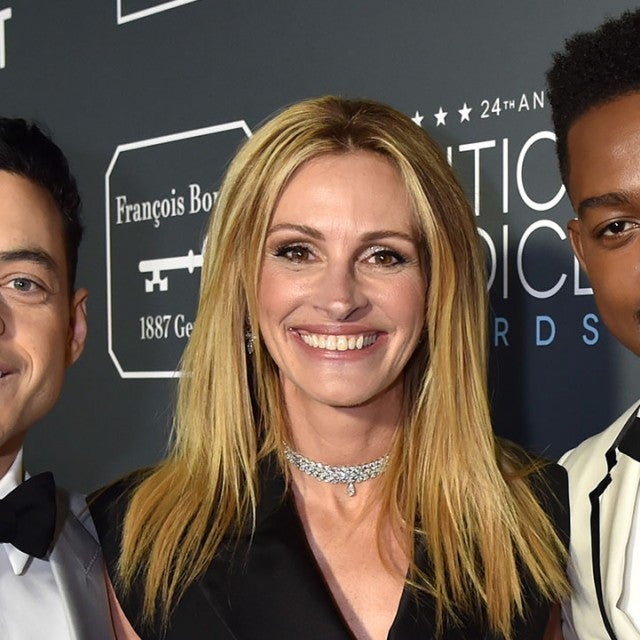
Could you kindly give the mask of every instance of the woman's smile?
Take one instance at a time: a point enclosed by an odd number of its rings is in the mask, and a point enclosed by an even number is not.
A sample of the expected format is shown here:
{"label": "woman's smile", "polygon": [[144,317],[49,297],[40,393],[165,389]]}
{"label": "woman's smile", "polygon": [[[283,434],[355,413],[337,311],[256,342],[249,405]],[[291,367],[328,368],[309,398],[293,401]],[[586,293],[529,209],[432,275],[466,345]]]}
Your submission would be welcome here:
{"label": "woman's smile", "polygon": [[377,338],[377,333],[370,334],[342,335],[315,333],[306,333],[298,331],[298,334],[304,343],[314,348],[331,351],[348,351],[359,350],[369,347],[375,343]]}
{"label": "woman's smile", "polygon": [[393,399],[398,401],[397,386],[402,385],[403,371],[421,337],[425,314],[426,281],[420,261],[420,241],[410,200],[398,170],[384,157],[375,153],[361,151],[319,156],[298,169],[287,185],[276,207],[267,236],[258,294],[260,331],[267,349],[279,368],[285,396],[295,388],[296,397],[340,407],[361,405],[374,398],[384,398],[387,391],[394,387]]}

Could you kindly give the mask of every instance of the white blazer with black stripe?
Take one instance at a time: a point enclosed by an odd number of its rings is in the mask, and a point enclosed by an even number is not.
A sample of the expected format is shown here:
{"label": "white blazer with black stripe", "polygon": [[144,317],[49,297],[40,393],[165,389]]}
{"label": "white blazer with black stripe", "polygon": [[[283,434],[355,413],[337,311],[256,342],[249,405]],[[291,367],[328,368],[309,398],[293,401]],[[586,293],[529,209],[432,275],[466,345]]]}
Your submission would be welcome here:
{"label": "white blazer with black stripe", "polygon": [[571,517],[571,529],[569,575],[573,588],[572,598],[563,604],[563,629],[565,640],[640,640],[640,629],[635,626],[621,603],[624,593],[624,579],[629,557],[629,539],[634,518],[640,518],[635,512],[640,490],[640,427],[639,406],[637,402],[606,430],[590,438],[564,455],[559,462],[568,470]]}

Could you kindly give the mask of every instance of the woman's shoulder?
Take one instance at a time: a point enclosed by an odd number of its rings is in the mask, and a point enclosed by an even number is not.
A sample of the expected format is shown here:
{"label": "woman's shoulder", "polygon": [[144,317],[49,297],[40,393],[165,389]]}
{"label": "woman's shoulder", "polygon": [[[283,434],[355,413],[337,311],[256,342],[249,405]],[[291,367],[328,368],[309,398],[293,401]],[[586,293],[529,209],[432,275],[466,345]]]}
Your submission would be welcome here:
{"label": "woman's shoulder", "polygon": [[[132,624],[138,634],[142,637],[139,627],[139,615],[142,605],[144,591],[142,583],[137,578],[126,592],[121,591],[118,566],[124,522],[131,499],[136,489],[144,479],[148,477],[152,469],[142,469],[133,472],[94,492],[88,496],[87,501],[98,535],[105,563],[118,605],[121,609],[120,613],[127,622],[125,626]],[[149,637],[159,637],[159,633]],[[119,624],[124,624],[121,619]],[[144,637],[148,637],[145,632]]]}
{"label": "woman's shoulder", "polygon": [[115,481],[91,493],[87,498],[87,502],[94,518],[97,516],[101,517],[107,514],[115,514],[121,511],[125,511],[131,496],[136,488],[150,473],[151,469],[140,469],[130,473]]}
{"label": "woman's shoulder", "polygon": [[566,469],[555,462],[546,462],[537,473],[537,477],[534,481],[536,492],[541,502],[545,505],[549,507],[553,522],[564,525],[561,528],[568,538],[569,532],[569,477]]}
{"label": "woman's shoulder", "polygon": [[540,505],[547,514],[558,535],[568,549],[570,528],[568,476],[566,470],[558,464],[547,459],[534,456],[526,452],[520,447],[508,441],[500,441],[503,471],[508,482],[516,482],[525,481]]}
{"label": "woman's shoulder", "polygon": [[120,479],[94,492],[88,496],[87,501],[92,518],[95,525],[105,558],[110,565],[112,559],[118,559],[122,527],[129,503],[135,489],[148,474],[149,469],[135,471]]}
{"label": "woman's shoulder", "polygon": [[565,468],[554,462],[548,461],[539,461],[535,469],[529,476],[532,487],[540,504],[548,515],[559,537],[567,549],[569,544],[570,524],[568,475]]}

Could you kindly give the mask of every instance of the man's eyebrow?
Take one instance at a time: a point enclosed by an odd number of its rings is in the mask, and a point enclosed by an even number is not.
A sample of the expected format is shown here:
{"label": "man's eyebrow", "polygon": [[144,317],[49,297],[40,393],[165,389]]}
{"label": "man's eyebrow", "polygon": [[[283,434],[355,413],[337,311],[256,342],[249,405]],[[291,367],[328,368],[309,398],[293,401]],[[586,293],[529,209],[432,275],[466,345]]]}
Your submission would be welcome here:
{"label": "man's eyebrow", "polygon": [[20,249],[5,251],[0,251],[0,262],[14,262],[25,261],[30,262],[44,266],[48,271],[54,271],[57,265],[49,253],[38,249],[26,249]]}
{"label": "man's eyebrow", "polygon": [[611,192],[584,199],[578,204],[577,211],[578,215],[581,215],[589,209],[602,207],[626,205],[630,204],[631,200],[630,196],[624,192]]}
{"label": "man's eyebrow", "polygon": [[[415,244],[416,238],[410,234],[401,231],[393,230],[376,230],[362,235],[360,239],[365,242],[369,242],[386,238],[392,237],[399,238]],[[270,228],[267,235],[283,230],[296,231],[318,240],[324,240],[324,235],[315,228],[305,225],[285,223],[281,223]]]}

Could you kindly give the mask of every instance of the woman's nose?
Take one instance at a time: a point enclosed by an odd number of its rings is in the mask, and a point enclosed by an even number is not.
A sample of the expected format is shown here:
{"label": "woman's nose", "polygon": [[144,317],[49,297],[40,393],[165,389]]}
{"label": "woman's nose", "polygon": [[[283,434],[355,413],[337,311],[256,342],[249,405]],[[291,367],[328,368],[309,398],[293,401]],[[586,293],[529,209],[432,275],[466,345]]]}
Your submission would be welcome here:
{"label": "woman's nose", "polygon": [[316,307],[322,310],[328,318],[334,321],[341,321],[349,319],[357,310],[367,306],[368,300],[362,284],[359,280],[351,265],[334,265],[327,267],[319,281],[316,302]]}

